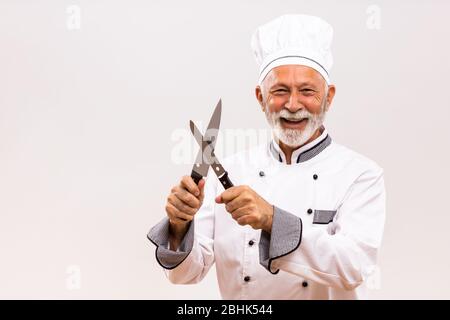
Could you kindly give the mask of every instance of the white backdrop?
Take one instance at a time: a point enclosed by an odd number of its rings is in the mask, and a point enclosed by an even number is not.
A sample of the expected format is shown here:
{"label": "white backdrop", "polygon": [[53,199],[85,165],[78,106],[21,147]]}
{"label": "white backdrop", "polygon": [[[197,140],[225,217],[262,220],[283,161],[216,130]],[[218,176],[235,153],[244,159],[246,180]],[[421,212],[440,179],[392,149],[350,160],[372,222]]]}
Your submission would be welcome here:
{"label": "white backdrop", "polygon": [[450,298],[450,272],[448,182],[450,178],[449,126],[450,106],[447,98],[450,49],[450,3],[445,1],[262,1],[213,1],[1,0],[0,9],[0,298],[39,298],[211,299],[220,297],[213,269],[200,285],[176,286],[169,283],[154,259],[154,246],[145,238],[149,228],[164,216],[164,203],[171,186],[191,170],[189,163],[176,157],[178,146],[184,145],[179,133],[188,133],[188,119],[207,121],[218,98],[223,97],[222,131],[236,133],[238,129],[266,129],[265,119],[254,97],[257,70],[250,48],[250,36],[257,26],[285,13],[316,14],[331,23],[335,30],[333,49],[335,64],[330,74],[338,90],[325,124],[334,140],[370,157],[384,168],[387,191],[387,220],[380,260],[379,288],[373,291],[373,298]]}

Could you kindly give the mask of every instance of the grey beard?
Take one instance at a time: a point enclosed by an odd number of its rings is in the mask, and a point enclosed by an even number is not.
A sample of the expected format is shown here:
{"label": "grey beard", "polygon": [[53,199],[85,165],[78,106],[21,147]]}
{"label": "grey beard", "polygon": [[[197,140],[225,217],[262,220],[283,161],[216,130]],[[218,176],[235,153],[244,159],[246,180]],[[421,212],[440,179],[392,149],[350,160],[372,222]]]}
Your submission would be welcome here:
{"label": "grey beard", "polygon": [[[326,113],[325,109],[326,99],[324,99],[321,108],[321,112],[318,114],[313,114],[304,109],[299,110],[293,114],[286,109],[283,109],[279,112],[270,113],[266,107],[266,118],[272,130],[274,137],[290,147],[299,147],[305,144],[322,125],[324,121]],[[282,127],[281,122],[281,117],[292,119],[300,119],[307,118],[308,120],[304,129],[300,130],[296,129],[287,129]]]}

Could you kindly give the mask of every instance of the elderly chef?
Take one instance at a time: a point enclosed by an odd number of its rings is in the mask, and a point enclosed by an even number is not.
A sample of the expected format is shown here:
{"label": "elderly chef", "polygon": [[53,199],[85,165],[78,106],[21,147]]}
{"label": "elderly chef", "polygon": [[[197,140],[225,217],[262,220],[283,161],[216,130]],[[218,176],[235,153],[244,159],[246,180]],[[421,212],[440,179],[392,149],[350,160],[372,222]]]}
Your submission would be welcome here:
{"label": "elderly chef", "polygon": [[252,47],[260,68],[259,81],[254,92],[272,130],[273,138],[265,144],[234,155],[223,161],[235,185],[225,191],[212,173],[198,185],[187,175],[171,191],[165,208],[167,216],[149,231],[148,238],[157,246],[156,257],[171,282],[178,284],[192,284],[201,281],[215,262],[220,293],[224,299],[356,299],[367,297],[367,280],[376,269],[376,262],[385,222],[385,192],[382,169],[371,160],[333,141],[323,124],[324,118],[331,105],[335,92],[335,86],[330,84],[329,71],[332,65],[331,44],[333,31],[330,25],[318,17],[303,15],[284,15],[258,28],[252,38]]}

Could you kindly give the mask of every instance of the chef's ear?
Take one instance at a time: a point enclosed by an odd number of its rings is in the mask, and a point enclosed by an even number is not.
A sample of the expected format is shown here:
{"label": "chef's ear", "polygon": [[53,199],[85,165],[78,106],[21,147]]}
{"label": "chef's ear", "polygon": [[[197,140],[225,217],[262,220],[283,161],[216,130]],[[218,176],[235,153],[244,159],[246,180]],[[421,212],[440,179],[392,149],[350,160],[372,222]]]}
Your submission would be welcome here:
{"label": "chef's ear", "polygon": [[263,102],[263,98],[262,89],[260,85],[257,85],[255,89],[255,94],[256,98],[258,101],[260,105],[263,112],[265,112],[265,106]]}
{"label": "chef's ear", "polygon": [[328,86],[328,91],[326,99],[327,101],[326,105],[325,110],[328,111],[330,107],[332,102],[335,95],[336,89],[335,85],[331,85],[333,84],[329,85]]}

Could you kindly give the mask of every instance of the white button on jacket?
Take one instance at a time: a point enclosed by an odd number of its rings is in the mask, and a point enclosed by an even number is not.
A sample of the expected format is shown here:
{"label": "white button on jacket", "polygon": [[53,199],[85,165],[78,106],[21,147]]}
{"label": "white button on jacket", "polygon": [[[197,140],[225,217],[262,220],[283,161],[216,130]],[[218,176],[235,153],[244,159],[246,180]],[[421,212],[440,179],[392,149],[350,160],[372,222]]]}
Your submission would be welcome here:
{"label": "white button on jacket", "polygon": [[191,284],[201,281],[215,262],[221,295],[225,299],[356,299],[367,298],[367,280],[377,271],[376,260],[382,237],[385,218],[385,192],[382,169],[371,160],[332,141],[325,129],[319,138],[293,152],[291,165],[287,165],[283,154],[274,141],[247,151],[241,152],[222,161],[235,185],[248,185],[275,207],[271,234],[237,224],[226,210],[223,204],[216,204],[214,198],[224,191],[213,172],[209,172],[205,188],[205,198],[177,252],[168,249],[168,218],[164,219],[150,230],[148,237],[157,247],[157,258],[171,282],[179,284]]}

